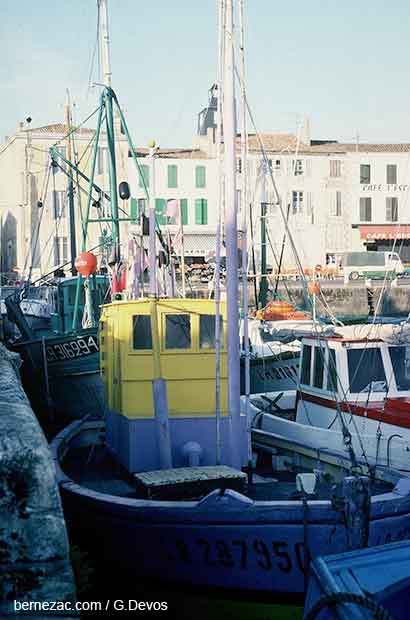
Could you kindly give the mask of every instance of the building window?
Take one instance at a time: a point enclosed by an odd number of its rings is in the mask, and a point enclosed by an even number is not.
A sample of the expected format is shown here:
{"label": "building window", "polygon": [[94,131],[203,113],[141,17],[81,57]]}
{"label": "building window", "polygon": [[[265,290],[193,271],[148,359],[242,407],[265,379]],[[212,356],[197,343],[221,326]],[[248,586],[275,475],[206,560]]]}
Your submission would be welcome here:
{"label": "building window", "polygon": [[66,202],[66,191],[59,191],[53,190],[53,212],[54,220],[57,220],[66,216],[65,204]]}
{"label": "building window", "polygon": [[387,197],[386,200],[386,221],[391,222],[397,222],[398,220],[398,198],[396,197]]}
{"label": "building window", "polygon": [[386,168],[386,180],[387,184],[397,184],[397,165],[387,165]]}
{"label": "building window", "polygon": [[[67,169],[67,165],[63,160],[58,157],[56,159],[57,163],[58,161],[58,166],[53,167],[53,172],[56,174],[62,170],[66,170]],[[60,153],[64,158],[67,158],[67,149],[65,146],[61,146],[56,148],[56,151]]]}
{"label": "building window", "polygon": [[239,174],[241,174],[242,170],[242,160],[241,158],[237,158],[236,163],[236,169]]}
{"label": "building window", "polygon": [[195,224],[200,225],[205,225],[208,223],[207,210],[207,199],[195,199]]}
{"label": "building window", "polygon": [[107,148],[99,147],[98,146],[97,159],[97,172],[96,170],[97,175],[101,175],[105,173],[104,172],[108,170],[107,162],[108,156],[107,154],[108,152]]}
{"label": "building window", "polygon": [[330,177],[340,177],[341,175],[341,160],[331,160],[329,161],[330,169]]}
{"label": "building window", "polygon": [[197,165],[195,169],[195,180],[196,188],[205,188],[206,186],[206,167],[201,165]]}
{"label": "building window", "polygon": [[361,164],[360,167],[360,183],[363,184],[370,184],[371,178],[371,169],[370,165],[366,164]]}
{"label": "building window", "polygon": [[54,237],[54,266],[58,266],[63,264],[67,262],[68,256],[68,248],[67,237]]}
{"label": "building window", "polygon": [[168,218],[165,213],[166,209],[166,200],[161,198],[157,198],[156,200],[155,198],[155,211],[156,219],[159,225],[164,225],[168,223]]}
{"label": "building window", "polygon": [[139,187],[144,187],[148,188],[149,186],[149,166],[144,164],[143,164],[139,166]]}
{"label": "building window", "polygon": [[335,202],[335,216],[336,216],[340,217],[342,214],[342,195],[340,191],[336,191]]}
{"label": "building window", "polygon": [[140,220],[141,214],[145,214],[146,204],[146,199],[140,198],[139,199],[131,198],[130,203],[130,216],[133,220],[138,221]]}
{"label": "building window", "polygon": [[187,349],[191,348],[191,324],[190,320],[191,318],[189,314],[166,314],[165,333],[165,349]]}
{"label": "building window", "polygon": [[143,350],[152,349],[152,344],[151,321],[150,316],[146,315],[137,315],[133,317],[133,348],[137,350]]}
{"label": "building window", "polygon": [[360,198],[360,221],[363,222],[371,222],[372,218],[372,201],[371,197],[364,197]]}
{"label": "building window", "polygon": [[301,191],[292,191],[292,210],[293,214],[300,213],[304,212],[303,211],[303,192]]}
{"label": "building window", "polygon": [[292,161],[292,165],[293,173],[295,176],[304,174],[303,173],[303,160],[299,159],[297,159]]}
{"label": "building window", "polygon": [[167,169],[168,179],[168,188],[177,188],[177,172],[178,170],[176,165],[168,165]]}
{"label": "building window", "polygon": [[[200,349],[215,349],[215,315],[200,315]],[[223,346],[223,323],[221,318],[219,325],[220,327],[220,338],[221,346]]]}
{"label": "building window", "polygon": [[274,168],[275,171],[279,172],[281,168],[281,161],[280,159],[276,159],[275,161]]}

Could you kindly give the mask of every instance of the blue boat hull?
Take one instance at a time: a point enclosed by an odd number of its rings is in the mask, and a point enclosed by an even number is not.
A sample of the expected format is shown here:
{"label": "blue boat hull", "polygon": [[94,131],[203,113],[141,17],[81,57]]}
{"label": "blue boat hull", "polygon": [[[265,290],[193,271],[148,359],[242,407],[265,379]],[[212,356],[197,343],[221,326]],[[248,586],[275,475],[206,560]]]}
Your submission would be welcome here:
{"label": "blue boat hull", "polygon": [[[94,541],[106,561],[128,576],[170,580],[195,585],[259,591],[263,592],[302,593],[304,589],[304,570],[305,530],[307,533],[307,544],[311,558],[326,554],[343,552],[349,548],[343,514],[332,506],[329,501],[309,502],[307,531],[304,526],[304,509],[301,501],[256,501],[229,490],[222,495],[216,490],[199,501],[183,502],[159,502],[117,496],[95,491],[75,483],[63,473],[59,465],[59,454],[66,450],[73,438],[78,441],[75,422],[52,443],[64,508],[69,523],[88,541]],[[399,540],[410,537],[410,484],[402,495],[393,492],[384,494],[379,501],[372,499],[369,545],[380,545],[389,540]]]}
{"label": "blue boat hull", "polygon": [[314,606],[323,605],[323,610],[316,615],[323,620],[329,620],[334,617],[334,607],[325,604],[324,599],[329,595],[333,596],[340,601],[337,607],[339,617],[344,620],[366,620],[369,616],[365,607],[358,604],[342,604],[344,593],[351,594],[358,597],[363,603],[371,597],[372,601],[381,605],[397,620],[407,620],[410,601],[410,541],[404,541],[368,549],[363,549],[329,557],[320,557],[312,564],[308,590],[305,605],[305,619]]}

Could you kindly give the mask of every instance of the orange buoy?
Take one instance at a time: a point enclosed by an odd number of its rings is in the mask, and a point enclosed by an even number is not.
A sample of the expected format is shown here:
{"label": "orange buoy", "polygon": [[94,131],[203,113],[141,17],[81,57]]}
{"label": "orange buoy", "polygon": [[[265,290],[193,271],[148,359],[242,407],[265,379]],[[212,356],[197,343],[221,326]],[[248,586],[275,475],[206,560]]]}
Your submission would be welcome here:
{"label": "orange buoy", "polygon": [[76,269],[79,273],[85,277],[89,276],[96,271],[97,265],[97,261],[96,257],[93,253],[89,252],[81,252],[77,257],[74,264]]}

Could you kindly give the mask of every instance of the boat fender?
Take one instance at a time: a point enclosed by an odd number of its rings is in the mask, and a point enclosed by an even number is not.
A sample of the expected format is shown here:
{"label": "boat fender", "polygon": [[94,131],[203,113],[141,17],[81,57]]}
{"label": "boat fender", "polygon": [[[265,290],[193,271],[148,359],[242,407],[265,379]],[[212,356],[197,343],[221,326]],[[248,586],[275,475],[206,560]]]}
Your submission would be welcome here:
{"label": "boat fender", "polygon": [[182,449],[182,453],[183,457],[187,460],[189,466],[192,467],[199,466],[201,458],[203,453],[203,449],[199,443],[192,441],[188,441],[183,445]]}

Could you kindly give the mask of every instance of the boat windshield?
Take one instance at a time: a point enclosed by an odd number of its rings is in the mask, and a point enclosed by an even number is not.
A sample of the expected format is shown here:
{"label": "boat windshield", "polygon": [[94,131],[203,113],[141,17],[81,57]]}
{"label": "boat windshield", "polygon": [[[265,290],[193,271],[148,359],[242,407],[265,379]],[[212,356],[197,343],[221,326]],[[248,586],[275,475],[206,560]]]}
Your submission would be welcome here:
{"label": "boat windshield", "polygon": [[390,346],[389,351],[392,364],[397,387],[398,391],[405,391],[410,390],[410,346]]}
{"label": "boat windshield", "polygon": [[387,383],[380,349],[375,347],[367,347],[369,348],[351,349],[347,350],[350,392],[353,393],[387,392]]}

